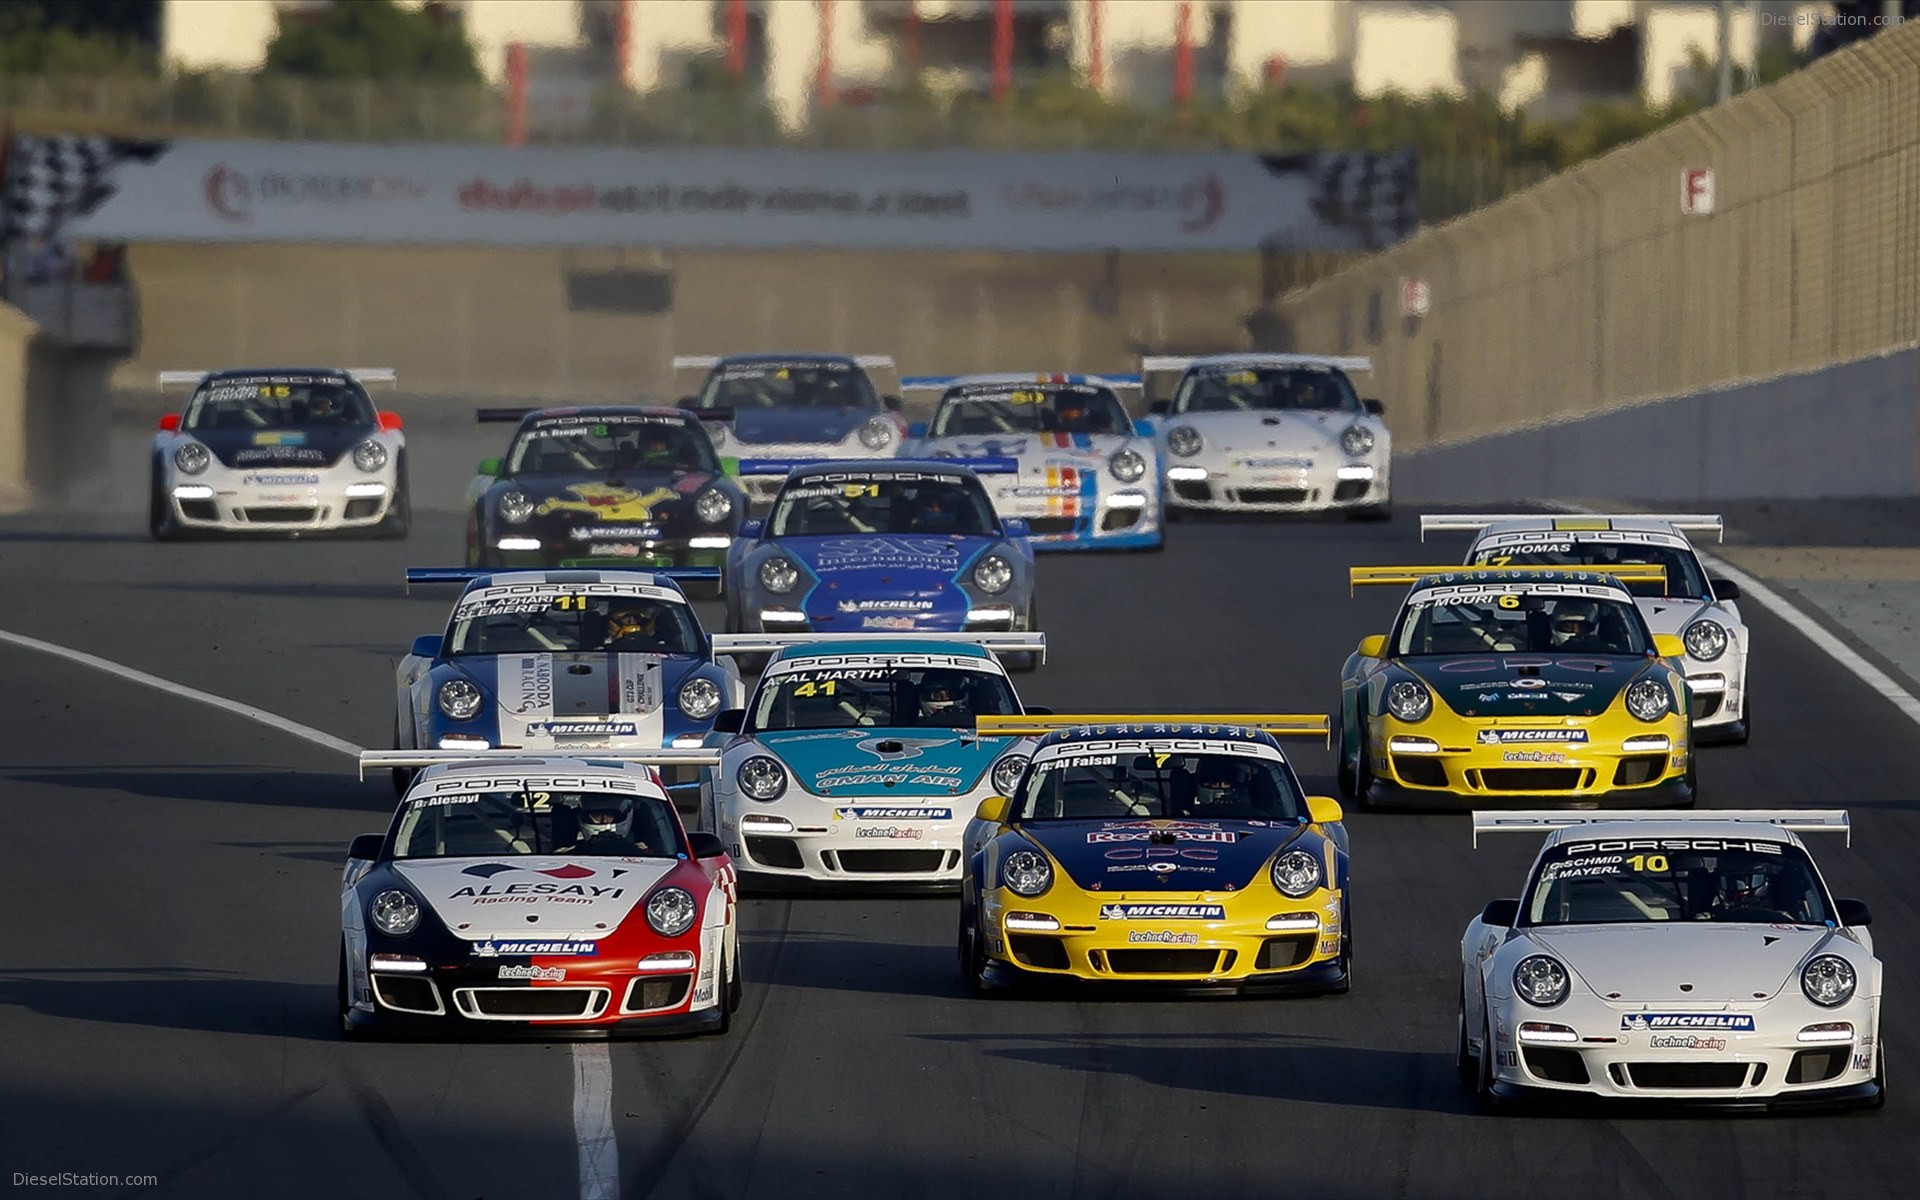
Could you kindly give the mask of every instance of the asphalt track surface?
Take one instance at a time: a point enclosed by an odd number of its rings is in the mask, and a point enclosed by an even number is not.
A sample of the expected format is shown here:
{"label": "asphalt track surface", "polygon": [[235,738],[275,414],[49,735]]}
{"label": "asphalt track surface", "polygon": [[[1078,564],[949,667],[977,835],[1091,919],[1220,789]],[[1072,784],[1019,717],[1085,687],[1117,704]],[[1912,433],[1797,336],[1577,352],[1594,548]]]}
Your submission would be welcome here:
{"label": "asphalt track surface", "polygon": [[[1883,1112],[1839,1117],[1481,1116],[1453,1078],[1458,936],[1486,899],[1512,894],[1537,844],[1523,835],[1473,850],[1464,816],[1352,815],[1358,971],[1351,995],[1316,999],[1163,999],[1091,994],[974,1001],[955,974],[953,899],[756,899],[744,905],[745,1008],[729,1037],[613,1044],[610,1051],[619,1194],[625,1197],[1876,1196],[1911,1193],[1920,1110],[1898,1089]],[[580,1195],[573,1050],[552,1044],[342,1044],[334,1017],[339,867],[351,836],[384,827],[393,802],[385,779],[359,783],[345,756],[237,717],[12,645],[0,645],[0,814],[6,825],[4,950],[0,964],[0,1175],[156,1175],[158,1186],[101,1193],[169,1196],[566,1197]],[[441,494],[421,492],[411,541],[154,545],[145,538],[136,479],[118,511],[14,517],[0,523],[0,629],[71,646],[379,748],[390,744],[392,663],[413,636],[441,626],[450,592],[402,593],[403,567],[457,562],[459,476],[496,438],[450,428],[438,446],[423,430],[413,452]],[[1328,711],[1347,650],[1390,616],[1396,589],[1346,594],[1349,564],[1445,561],[1450,543],[1421,547],[1409,513],[1387,526],[1303,523],[1179,525],[1162,555],[1046,558],[1040,570],[1051,663],[1017,682],[1026,700],[1068,711]],[[1854,815],[1853,849],[1822,837],[1813,848],[1838,892],[1872,904],[1898,1078],[1919,977],[1912,865],[1920,855],[1920,750],[1912,724],[1777,620],[1754,610],[1758,728],[1749,747],[1707,750],[1699,770],[1705,807],[1846,805]],[[1332,792],[1331,754],[1309,742],[1292,748],[1311,789]]]}

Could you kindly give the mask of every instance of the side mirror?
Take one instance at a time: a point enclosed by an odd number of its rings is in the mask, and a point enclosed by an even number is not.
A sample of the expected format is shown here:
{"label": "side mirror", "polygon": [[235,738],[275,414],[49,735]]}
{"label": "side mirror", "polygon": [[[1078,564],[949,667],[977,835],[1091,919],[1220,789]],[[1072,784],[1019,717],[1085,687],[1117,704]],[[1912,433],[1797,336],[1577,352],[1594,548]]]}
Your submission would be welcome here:
{"label": "side mirror", "polygon": [[378,422],[380,429],[388,431],[397,431],[403,429],[404,422],[401,416],[396,413],[383,411],[378,414]]}
{"label": "side mirror", "polygon": [[1520,909],[1520,900],[1510,898],[1491,901],[1484,908],[1480,918],[1483,925],[1492,928],[1511,928],[1517,919]]}
{"label": "side mirror", "polygon": [[881,398],[883,406],[889,411],[897,413],[903,410],[903,400],[899,395],[891,394],[883,394]]}
{"label": "side mirror", "polygon": [[1655,634],[1653,638],[1655,650],[1659,657],[1666,658],[1684,658],[1686,654],[1686,648],[1683,640],[1680,636],[1671,634]]}
{"label": "side mirror", "polygon": [[443,638],[441,634],[430,634],[416,637],[412,644],[410,652],[412,656],[430,659],[439,658],[443,643]]}
{"label": "side mirror", "polygon": [[1306,801],[1309,818],[1315,825],[1326,825],[1340,822],[1343,818],[1343,807],[1333,798],[1325,796],[1307,796]]}
{"label": "side mirror", "polygon": [[503,459],[498,457],[492,457],[481,460],[476,471],[481,475],[491,477],[499,477],[503,467]]}
{"label": "side mirror", "polygon": [[976,818],[981,821],[996,825],[1004,824],[1011,807],[1009,798],[1002,796],[990,796],[981,801],[976,811]]}
{"label": "side mirror", "polygon": [[695,859],[703,860],[724,857],[726,852],[724,844],[714,833],[702,831],[688,833],[689,847]]}
{"label": "side mirror", "polygon": [[762,536],[764,528],[764,518],[748,518],[741,523],[738,536],[742,539],[757,539]]}
{"label": "side mirror", "polygon": [[927,436],[928,422],[914,422],[909,424],[908,429],[908,437],[915,439],[921,439]]}
{"label": "side mirror", "polygon": [[1024,715],[1033,716],[1051,716],[1055,714],[1055,710],[1051,707],[1034,705],[1026,705],[1024,708]]}
{"label": "side mirror", "polygon": [[1132,422],[1132,426],[1135,436],[1142,438],[1149,439],[1153,437],[1155,433],[1153,422],[1143,419],[1137,419]]}
{"label": "side mirror", "polygon": [[1864,901],[1854,898],[1836,898],[1837,917],[1842,927],[1862,927],[1870,925],[1872,920],[1868,905]]}
{"label": "side mirror", "polygon": [[1369,635],[1361,640],[1356,650],[1360,657],[1372,659],[1382,659],[1386,657],[1387,640],[1386,635]]}
{"label": "side mirror", "polygon": [[1709,577],[1709,586],[1716,599],[1723,600],[1737,600],[1740,596],[1740,589],[1736,582],[1725,579]]}
{"label": "side mirror", "polygon": [[726,709],[716,715],[711,727],[712,732],[718,733],[735,734],[739,733],[743,727],[745,713],[745,709]]}
{"label": "side mirror", "polygon": [[357,835],[350,844],[348,855],[349,859],[372,862],[378,859],[385,840],[384,834],[374,833]]}
{"label": "side mirror", "polygon": [[159,429],[168,432],[177,432],[181,423],[181,414],[170,413],[162,416],[159,421]]}
{"label": "side mirror", "polygon": [[1031,527],[1027,519],[1019,517],[1007,517],[1002,519],[1002,526],[1007,538],[1028,538],[1032,536]]}
{"label": "side mirror", "polygon": [[1159,399],[1151,402],[1148,410],[1151,415],[1170,415],[1172,410],[1171,399]]}
{"label": "side mirror", "polygon": [[1378,399],[1369,398],[1361,400],[1365,411],[1371,415],[1383,416],[1385,411],[1384,403]]}

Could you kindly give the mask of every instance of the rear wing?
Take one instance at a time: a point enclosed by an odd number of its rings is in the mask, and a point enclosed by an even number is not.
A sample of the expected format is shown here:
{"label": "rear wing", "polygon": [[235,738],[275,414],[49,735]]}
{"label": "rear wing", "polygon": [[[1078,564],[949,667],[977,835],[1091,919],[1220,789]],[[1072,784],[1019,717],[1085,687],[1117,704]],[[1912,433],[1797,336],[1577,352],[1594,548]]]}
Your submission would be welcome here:
{"label": "rear wing", "polygon": [[911,376],[900,379],[901,391],[932,391],[970,385],[1070,384],[1090,386],[1104,386],[1114,390],[1141,389],[1144,385],[1143,376],[1138,374],[1111,375],[1040,373],[987,373],[979,374]]}
{"label": "rear wing", "polygon": [[[740,459],[736,473],[740,476],[784,476],[796,469],[831,463],[845,460],[823,459]],[[975,458],[947,458],[924,460],[933,465],[948,467],[964,467],[978,474],[1012,474],[1020,471],[1017,459],[998,457],[979,457]],[[923,460],[905,459],[896,461],[918,462]]]}
{"label": "rear wing", "polygon": [[[870,645],[909,638],[916,641],[947,642],[980,646],[997,654],[1028,653],[1038,655],[1041,663],[1045,662],[1046,634],[1038,632],[883,633],[723,633],[710,635],[714,653],[772,653],[788,647],[812,645],[844,645],[852,649],[863,643]],[[873,653],[883,653],[885,649],[874,649]]]}
{"label": "rear wing", "polygon": [[[1663,522],[1682,532],[1712,533],[1717,541],[1724,542],[1724,519],[1721,515],[1645,513],[1551,518],[1550,529],[1557,532],[1593,532],[1610,530],[1612,521],[1621,519]],[[1422,515],[1419,522],[1423,542],[1429,532],[1479,532],[1496,523],[1543,520],[1547,515],[1536,513],[1510,514],[1466,514]]]}
{"label": "rear wing", "polygon": [[369,770],[400,768],[422,768],[451,763],[481,763],[538,758],[568,758],[663,766],[717,766],[722,761],[719,748],[665,748],[641,750],[527,750],[523,749],[362,751],[358,756],[359,776],[364,781]]}
{"label": "rear wing", "polygon": [[[406,571],[406,582],[408,589],[417,584],[463,584],[484,576],[539,570],[535,568],[410,567]],[[718,581],[722,575],[718,567],[681,567],[677,568],[650,568],[630,570],[619,568],[586,568],[604,573],[627,574],[645,574],[677,581]]]}
{"label": "rear wing", "polygon": [[1040,736],[1059,731],[1092,727],[1124,726],[1133,729],[1173,726],[1222,726],[1260,731],[1275,736],[1319,737],[1330,747],[1330,717],[1323,714],[1074,714],[1038,716],[1016,715],[982,715],[975,718],[976,731],[984,735],[1011,736]]}
{"label": "rear wing", "polygon": [[1658,564],[1626,564],[1622,565],[1545,565],[1520,568],[1508,566],[1363,566],[1350,568],[1350,597],[1358,586],[1375,585],[1413,585],[1431,577],[1450,574],[1481,575],[1508,573],[1518,570],[1530,572],[1588,573],[1609,575],[1623,583],[1655,583],[1664,586],[1666,582],[1666,569]]}
{"label": "rear wing", "polygon": [[[685,355],[673,357],[671,364],[674,371],[708,370],[718,365],[724,356],[714,355]],[[891,355],[853,355],[853,361],[862,369],[894,369],[895,361]]]}
{"label": "rear wing", "polygon": [[1199,362],[1207,361],[1236,366],[1255,367],[1316,366],[1339,369],[1348,372],[1371,372],[1371,359],[1366,357],[1330,356],[1276,353],[1227,354],[1198,356],[1152,355],[1141,357],[1141,374],[1160,372],[1181,372]]}
{"label": "rear wing", "polygon": [[1765,823],[1796,833],[1839,833],[1847,836],[1847,846],[1852,845],[1848,811],[1836,809],[1795,810],[1628,810],[1624,810],[1571,812],[1560,810],[1474,811],[1472,825],[1475,848],[1482,833],[1525,833],[1548,832],[1566,828],[1622,821],[1656,823],[1694,822],[1703,823]]}
{"label": "rear wing", "polygon": [[481,423],[517,423],[529,415],[544,410],[534,407],[495,407],[476,409],[476,422]]}
{"label": "rear wing", "polygon": [[[208,370],[163,370],[157,373],[157,387],[163,391],[178,387],[193,387],[214,371]],[[376,368],[351,368],[340,372],[363,384],[378,383],[397,385],[397,374],[393,368],[380,367]],[[276,371],[271,368],[263,368],[257,374],[272,374]]]}

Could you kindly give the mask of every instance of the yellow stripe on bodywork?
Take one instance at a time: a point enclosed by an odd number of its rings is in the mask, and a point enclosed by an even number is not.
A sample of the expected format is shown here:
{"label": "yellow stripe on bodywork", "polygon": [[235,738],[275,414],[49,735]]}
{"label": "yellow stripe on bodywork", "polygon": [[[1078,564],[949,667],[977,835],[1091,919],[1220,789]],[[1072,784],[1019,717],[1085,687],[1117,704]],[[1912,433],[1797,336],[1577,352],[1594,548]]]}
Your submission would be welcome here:
{"label": "yellow stripe on bodywork", "polygon": [[1099,726],[1119,726],[1131,728],[1167,726],[1222,726],[1256,730],[1275,736],[1320,737],[1330,746],[1330,716],[1323,714],[1074,714],[1042,716],[1008,715],[982,715],[975,718],[975,730],[982,735],[1009,736],[1037,736],[1065,730]]}
{"label": "yellow stripe on bodywork", "polygon": [[[1435,576],[1453,574],[1470,576],[1516,572],[1573,574],[1588,573],[1608,575],[1624,583],[1666,583],[1666,570],[1661,564],[1627,564],[1623,565],[1515,565],[1384,566],[1350,567],[1350,596],[1356,586],[1394,584],[1411,585]],[[1525,586],[1517,580],[1515,586]]]}

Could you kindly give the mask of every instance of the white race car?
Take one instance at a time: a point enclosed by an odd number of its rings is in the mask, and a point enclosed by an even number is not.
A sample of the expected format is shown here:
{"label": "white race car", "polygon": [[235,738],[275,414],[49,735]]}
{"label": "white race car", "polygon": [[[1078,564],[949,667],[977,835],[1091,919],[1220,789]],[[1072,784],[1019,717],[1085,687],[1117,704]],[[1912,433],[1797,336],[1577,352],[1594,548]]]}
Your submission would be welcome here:
{"label": "white race car", "polygon": [[1458,1068],[1462,1081],[1491,1109],[1511,1101],[1573,1097],[1781,1108],[1795,1106],[1879,1107],[1884,1101],[1885,1057],[1880,1035],[1882,964],[1874,955],[1866,903],[1832,897],[1797,832],[1851,833],[1844,810],[1711,812],[1475,812],[1474,833],[1548,832],[1519,899],[1494,900],[1468,926],[1462,939]]}
{"label": "white race car", "polygon": [[1142,374],[1181,371],[1173,396],[1149,405],[1166,469],[1166,505],[1170,519],[1190,511],[1235,513],[1344,512],[1363,519],[1385,519],[1391,515],[1391,439],[1379,400],[1360,399],[1347,373],[1372,370],[1369,359],[1269,353],[1235,353],[1200,357],[1150,356],[1141,359]]}
{"label": "white race car", "polygon": [[216,371],[162,371],[159,387],[191,386],[194,390],[183,412],[164,415],[152,448],[149,525],[155,540],[172,540],[201,533],[293,533],[356,530],[388,538],[405,538],[411,526],[406,447],[400,416],[377,410],[364,384],[396,380],[391,369],[247,368]]}
{"label": "white race car", "polygon": [[729,649],[776,649],[745,709],[722,712],[706,744],[721,749],[721,763],[701,778],[700,827],[720,835],[746,885],[851,884],[957,889],[963,869],[963,833],[982,799],[1007,792],[1026,765],[1021,738],[979,735],[973,726],[977,715],[1024,715],[1025,710],[993,651],[1044,653],[1045,636],[1036,632],[885,638],[870,634],[720,635],[715,640]]}
{"label": "white race car", "polygon": [[1687,651],[1684,666],[1691,698],[1694,743],[1746,743],[1749,737],[1750,711],[1747,672],[1749,633],[1735,602],[1740,591],[1734,582],[1709,575],[1683,531],[1710,532],[1723,539],[1724,520],[1718,515],[1660,514],[1574,517],[1519,514],[1421,516],[1422,538],[1430,531],[1477,531],[1464,561],[1468,565],[1527,567],[1571,565],[1596,566],[1649,563],[1665,568],[1666,583],[1630,583],[1637,605],[1653,633],[1679,635]]}
{"label": "white race car", "polygon": [[930,422],[911,425],[904,455],[916,458],[1009,459],[1017,469],[1008,474],[983,476],[1000,515],[1026,519],[1035,550],[1161,549],[1163,542],[1160,454],[1150,424],[1130,418],[1116,390],[1139,387],[1139,378],[1033,373],[909,377],[902,380],[902,391],[938,391],[941,398]]}

